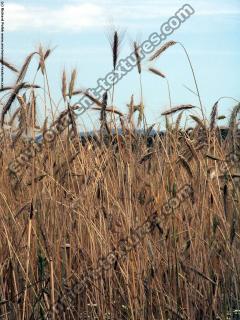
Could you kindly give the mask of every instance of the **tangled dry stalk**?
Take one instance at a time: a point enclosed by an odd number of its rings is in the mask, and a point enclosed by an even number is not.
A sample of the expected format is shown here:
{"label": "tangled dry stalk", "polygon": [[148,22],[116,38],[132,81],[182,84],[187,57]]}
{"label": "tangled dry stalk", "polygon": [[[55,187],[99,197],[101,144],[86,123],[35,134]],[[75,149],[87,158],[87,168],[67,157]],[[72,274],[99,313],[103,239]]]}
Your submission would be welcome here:
{"label": "tangled dry stalk", "polygon": [[[2,114],[0,196],[0,319],[44,319],[60,295],[68,296],[72,286],[89,268],[96,267],[100,258],[116,248],[120,240],[128,235],[134,228],[142,223],[154,212],[159,212],[159,208],[185,184],[190,184],[194,191],[193,196],[167,217],[160,215],[160,223],[123,261],[117,261],[109,271],[103,272],[100,278],[90,283],[68,306],[60,316],[52,313],[51,317],[57,319],[197,319],[237,319],[237,312],[240,308],[240,232],[239,216],[240,140],[237,125],[237,115],[240,109],[239,104],[234,108],[230,119],[227,137],[223,138],[218,123],[218,103],[215,104],[209,123],[192,113],[192,120],[196,123],[193,128],[181,125],[182,116],[195,109],[190,105],[182,105],[164,113],[166,120],[166,132],[152,134],[153,125],[140,133],[135,128],[135,113],[139,112],[143,120],[141,104],[135,106],[133,96],[129,106],[128,118],[108,103],[107,93],[94,110],[100,110],[100,131],[93,137],[80,138],[75,116],[63,132],[59,133],[54,142],[44,143],[40,151],[21,165],[23,169],[19,175],[8,170],[8,166],[29,144],[27,137],[35,138],[37,130],[42,133],[49,127],[47,117],[42,126],[37,121],[37,103],[50,104],[50,93],[45,62],[51,52],[40,47],[38,52],[29,55],[20,71],[7,62],[3,64],[18,76],[15,86],[5,88],[1,102],[3,106]],[[44,79],[44,100],[38,100],[39,88],[36,83],[23,82],[33,55],[40,56],[37,73],[41,72]],[[62,103],[67,111],[73,105],[72,100],[81,91],[75,90],[76,74],[74,69],[68,86],[67,74],[63,72],[62,85]],[[112,133],[112,128],[121,127],[121,134]],[[230,153],[235,153],[235,162],[227,157]],[[169,119],[177,114],[175,121]],[[12,108],[16,111],[9,117]]]}

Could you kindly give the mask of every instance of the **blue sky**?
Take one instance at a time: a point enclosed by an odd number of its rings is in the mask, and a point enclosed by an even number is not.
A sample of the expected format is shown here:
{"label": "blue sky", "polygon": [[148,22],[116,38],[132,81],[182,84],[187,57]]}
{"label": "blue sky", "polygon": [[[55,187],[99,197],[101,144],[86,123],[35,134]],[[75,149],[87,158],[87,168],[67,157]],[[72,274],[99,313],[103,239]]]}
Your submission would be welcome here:
{"label": "blue sky", "polygon": [[[78,71],[77,88],[95,87],[98,77],[103,78],[112,68],[111,52],[107,35],[110,29],[109,25],[114,25],[125,32],[121,53],[122,58],[126,57],[132,50],[132,44],[133,40],[144,41],[153,32],[159,32],[161,24],[168,20],[176,11],[187,2],[179,0],[117,0],[113,1],[103,0],[68,0],[12,1],[5,1],[5,29],[4,52],[6,60],[20,67],[27,54],[35,50],[41,42],[44,46],[57,47],[47,61],[48,75],[53,98],[56,102],[60,99],[61,74],[64,67],[70,73],[72,69],[76,67]],[[188,51],[195,70],[203,103],[208,113],[216,100],[222,96],[231,96],[240,101],[239,83],[240,59],[240,44],[239,40],[240,20],[240,0],[193,0],[188,2],[195,10],[195,14],[191,17],[177,30],[168,39],[182,42]],[[160,57],[154,64],[148,62],[146,58],[143,62],[143,89],[145,110],[148,123],[160,122],[161,113],[169,107],[168,95],[166,82],[148,72],[148,67],[153,66],[159,68],[168,78],[170,85],[173,105],[190,103],[194,105],[198,104],[196,96],[187,90],[185,86],[195,90],[191,72],[184,53],[178,45],[171,48]],[[126,105],[130,99],[132,93],[135,97],[139,103],[139,84],[137,70],[133,69],[116,87],[115,105],[123,112],[127,111]],[[98,115],[93,111],[89,111],[80,118],[87,127],[97,126]],[[235,102],[228,100],[223,100],[220,105],[220,113],[228,115]],[[8,85],[14,83],[14,76],[6,71],[5,81]],[[39,120],[43,117],[40,99],[38,100]],[[26,77],[29,82],[34,78],[31,70]]]}

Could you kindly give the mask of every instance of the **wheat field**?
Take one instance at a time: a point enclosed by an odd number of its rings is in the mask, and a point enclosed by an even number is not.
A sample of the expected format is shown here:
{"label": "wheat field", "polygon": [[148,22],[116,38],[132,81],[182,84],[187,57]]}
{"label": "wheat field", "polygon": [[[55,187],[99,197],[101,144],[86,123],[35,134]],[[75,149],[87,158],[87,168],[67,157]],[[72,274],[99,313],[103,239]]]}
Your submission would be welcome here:
{"label": "wheat field", "polygon": [[[0,237],[0,319],[46,319],[130,319],[134,320],[149,319],[165,320],[170,319],[240,319],[240,226],[239,222],[240,180],[240,139],[237,120],[240,104],[231,100],[233,106],[226,130],[221,129],[222,114],[218,114],[221,98],[216,102],[208,119],[203,109],[196,81],[196,89],[199,99],[199,107],[188,105],[171,106],[162,115],[166,127],[162,132],[157,124],[150,126],[146,122],[142,91],[141,101],[136,103],[134,97],[130,98],[127,115],[122,113],[114,104],[114,88],[99,101],[83,90],[76,88],[76,69],[70,76],[63,72],[62,83],[61,112],[52,108],[52,112],[41,124],[38,120],[37,105],[42,103],[42,113],[51,96],[48,84],[46,61],[51,54],[51,50],[40,47],[38,51],[29,55],[19,70],[9,62],[1,61],[5,68],[16,74],[16,84],[1,89],[2,112],[1,116]],[[78,95],[87,95],[94,104],[92,109],[99,114],[99,129],[92,135],[80,136],[73,101]],[[158,216],[157,221],[136,245],[132,244],[122,257],[118,259],[121,241],[153,214]],[[163,206],[178,199],[179,190],[186,185],[191,186],[192,194],[164,215]],[[86,282],[76,293],[72,294],[74,284],[79,283],[90,270],[101,264],[97,277]],[[112,38],[113,69],[118,61],[120,41],[116,32]],[[38,61],[36,74],[31,74],[31,82],[26,82],[26,74],[33,57]],[[56,124],[58,129],[53,139],[36,140],[37,134],[41,136]],[[154,66],[149,69],[156,81],[166,81],[166,76]],[[159,59],[162,53],[177,42],[171,41],[154,53],[150,60]],[[134,47],[140,84],[142,71],[138,50],[138,45],[135,41]],[[109,252],[116,252],[115,258],[110,267],[104,267],[103,261]],[[44,79],[44,99],[37,99],[43,94],[35,79],[37,72]],[[67,112],[70,120],[64,124],[59,122]],[[9,165],[17,159],[18,168]],[[60,300],[64,302],[58,309],[54,308]]]}

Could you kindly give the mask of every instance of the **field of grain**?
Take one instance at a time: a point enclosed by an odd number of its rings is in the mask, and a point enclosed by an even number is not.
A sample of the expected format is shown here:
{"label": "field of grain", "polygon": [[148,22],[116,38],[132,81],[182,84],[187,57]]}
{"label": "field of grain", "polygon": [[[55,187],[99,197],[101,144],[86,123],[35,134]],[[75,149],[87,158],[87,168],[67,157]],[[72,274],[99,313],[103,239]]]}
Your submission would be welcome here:
{"label": "field of grain", "polygon": [[[199,108],[189,105],[169,106],[169,110],[162,114],[166,129],[160,133],[158,126],[150,126],[146,123],[143,99],[136,103],[131,96],[127,116],[113,106],[114,96],[105,94],[101,102],[93,98],[95,112],[99,112],[99,130],[91,137],[80,138],[73,100],[78,94],[88,94],[76,87],[76,70],[68,77],[64,71],[62,78],[62,112],[54,112],[41,124],[37,123],[36,105],[45,101],[37,99],[42,92],[33,78],[31,83],[25,81],[26,73],[33,57],[39,61],[38,73],[42,73],[46,98],[49,102],[48,80],[45,62],[51,52],[40,47],[39,52],[29,55],[20,70],[5,61],[1,61],[9,72],[15,72],[17,80],[14,86],[3,88],[1,94],[2,112],[1,116],[0,189],[0,318],[5,320],[44,319],[109,319],[113,320],[130,319],[134,320],[149,319],[197,319],[240,319],[240,226],[239,222],[240,180],[240,139],[238,125],[239,102],[233,102],[232,112],[224,135],[220,127],[223,115],[218,113],[220,99],[214,104],[209,120],[205,115],[196,83],[196,89],[199,99]],[[114,69],[118,58],[118,35],[114,34],[112,46]],[[157,59],[171,46],[177,44],[169,42],[152,56],[152,60]],[[157,81],[166,80],[162,72],[151,66],[150,70]],[[141,62],[138,55],[138,44],[134,43],[139,79],[141,84]],[[138,236],[138,232],[149,217],[150,226]],[[46,139],[36,141],[36,130]],[[50,129],[57,126],[54,137],[49,137]],[[184,186],[192,191],[187,194],[181,191]],[[62,119],[67,113],[69,121],[63,123]]]}

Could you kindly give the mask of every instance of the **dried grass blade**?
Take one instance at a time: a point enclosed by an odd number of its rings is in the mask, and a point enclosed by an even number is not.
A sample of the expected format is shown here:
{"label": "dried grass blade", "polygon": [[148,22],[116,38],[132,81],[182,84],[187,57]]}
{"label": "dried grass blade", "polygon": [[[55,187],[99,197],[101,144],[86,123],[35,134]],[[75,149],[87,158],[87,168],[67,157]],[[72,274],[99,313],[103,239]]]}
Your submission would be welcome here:
{"label": "dried grass blade", "polygon": [[182,110],[188,110],[196,107],[194,106],[189,104],[187,105],[180,105],[176,107],[174,107],[162,113],[161,115],[166,116]]}

